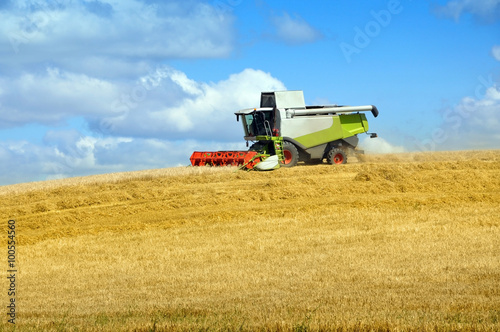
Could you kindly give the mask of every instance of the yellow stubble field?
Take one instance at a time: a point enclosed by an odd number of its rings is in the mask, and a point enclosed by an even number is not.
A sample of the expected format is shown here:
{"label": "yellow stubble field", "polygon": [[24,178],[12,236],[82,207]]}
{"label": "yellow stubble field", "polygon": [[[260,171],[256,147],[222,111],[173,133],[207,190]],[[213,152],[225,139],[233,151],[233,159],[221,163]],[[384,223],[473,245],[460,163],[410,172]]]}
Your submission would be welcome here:
{"label": "yellow stubble field", "polygon": [[[7,220],[16,219],[18,276],[16,299],[17,306],[16,331],[55,330],[63,331],[246,330],[292,331],[339,330],[379,331],[436,330],[495,331],[500,329],[500,151],[462,151],[451,152],[364,156],[364,160],[338,166],[308,165],[262,173],[238,171],[234,168],[200,168],[186,167],[86,177],[0,187],[1,212],[7,241]],[[8,280],[2,277],[0,300],[6,314]],[[13,330],[4,313],[0,330]]]}

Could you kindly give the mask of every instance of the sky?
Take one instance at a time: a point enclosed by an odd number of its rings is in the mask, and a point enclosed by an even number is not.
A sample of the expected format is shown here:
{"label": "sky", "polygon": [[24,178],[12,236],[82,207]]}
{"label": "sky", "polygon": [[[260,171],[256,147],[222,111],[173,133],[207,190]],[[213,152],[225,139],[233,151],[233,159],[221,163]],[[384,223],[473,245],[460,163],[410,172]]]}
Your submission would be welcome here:
{"label": "sky", "polygon": [[367,113],[371,132],[378,133],[379,139],[360,135],[361,146],[369,153],[455,150],[500,148],[500,0],[414,0],[330,1],[196,0],[3,0],[0,6],[0,185],[108,173],[189,165],[189,157],[193,151],[246,149],[241,122],[236,122],[235,112],[242,108],[259,107],[261,91],[303,90],[306,104],[376,105],[381,114],[376,118]]}

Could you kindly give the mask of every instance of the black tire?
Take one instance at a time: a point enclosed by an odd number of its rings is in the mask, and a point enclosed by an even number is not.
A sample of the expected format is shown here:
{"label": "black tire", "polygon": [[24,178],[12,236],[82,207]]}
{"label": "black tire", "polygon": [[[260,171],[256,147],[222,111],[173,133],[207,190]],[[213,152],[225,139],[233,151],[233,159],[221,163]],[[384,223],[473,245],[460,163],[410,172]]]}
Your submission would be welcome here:
{"label": "black tire", "polygon": [[281,163],[281,166],[286,167],[291,167],[296,166],[297,163],[299,159],[299,153],[295,145],[289,142],[284,142],[283,147],[283,152],[285,159],[283,163]]}
{"label": "black tire", "polygon": [[327,159],[328,163],[335,165],[345,164],[347,161],[347,156],[345,151],[339,148],[333,148],[328,152]]}

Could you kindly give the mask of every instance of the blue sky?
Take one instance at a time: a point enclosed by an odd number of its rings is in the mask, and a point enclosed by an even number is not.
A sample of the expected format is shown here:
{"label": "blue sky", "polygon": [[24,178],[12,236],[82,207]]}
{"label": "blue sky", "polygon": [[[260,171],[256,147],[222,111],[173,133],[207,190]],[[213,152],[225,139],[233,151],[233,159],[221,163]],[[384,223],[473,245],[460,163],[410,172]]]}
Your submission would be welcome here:
{"label": "blue sky", "polygon": [[239,109],[258,106],[260,91],[285,90],[303,90],[308,104],[376,105],[381,112],[378,118],[369,117],[371,129],[379,134],[378,140],[361,137],[363,148],[372,152],[426,151],[500,148],[500,0],[464,0],[418,1],[414,0],[334,1],[192,0],[166,1],[144,0],[19,0],[0,3],[0,185],[93,174],[188,165],[193,150],[245,149],[242,130],[233,113]]}

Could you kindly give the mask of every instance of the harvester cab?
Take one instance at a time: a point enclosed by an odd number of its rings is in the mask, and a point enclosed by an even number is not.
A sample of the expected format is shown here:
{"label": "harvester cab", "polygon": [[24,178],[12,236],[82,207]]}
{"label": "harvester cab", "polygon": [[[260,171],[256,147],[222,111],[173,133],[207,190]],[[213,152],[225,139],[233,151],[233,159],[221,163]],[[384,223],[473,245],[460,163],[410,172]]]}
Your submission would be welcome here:
{"label": "harvester cab", "polygon": [[236,114],[238,122],[240,116],[242,117],[243,127],[245,135],[245,139],[250,140],[255,140],[255,136],[277,136],[276,123],[275,109],[269,108],[260,108],[258,109],[253,109],[241,111]]}
{"label": "harvester cab", "polygon": [[[365,112],[371,112],[374,117],[378,117],[379,111],[374,105],[362,106],[340,106],[336,105],[322,106],[305,106],[303,91],[276,91],[262,93],[260,107],[241,110],[235,113],[237,119],[242,121],[245,141],[253,143],[247,151],[194,152],[190,159],[193,166],[210,165],[216,166],[223,165],[238,165],[246,169],[256,169],[263,170],[274,169],[280,166],[289,167],[295,166],[299,161],[310,162],[321,162],[325,159],[331,164],[342,164],[347,162],[347,155],[354,153],[363,153],[356,149],[359,141],[357,134],[367,133],[369,129]],[[369,137],[377,137],[372,132]]]}

